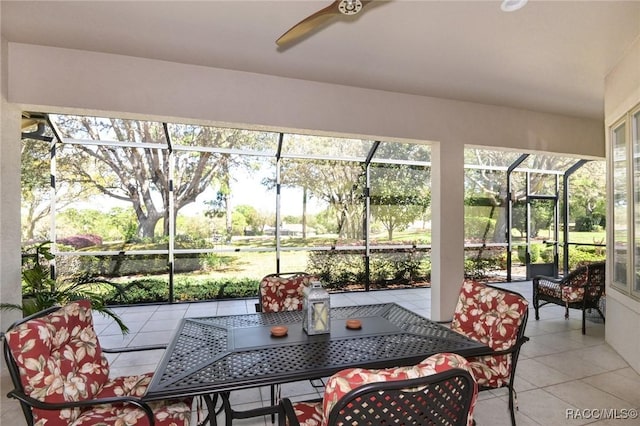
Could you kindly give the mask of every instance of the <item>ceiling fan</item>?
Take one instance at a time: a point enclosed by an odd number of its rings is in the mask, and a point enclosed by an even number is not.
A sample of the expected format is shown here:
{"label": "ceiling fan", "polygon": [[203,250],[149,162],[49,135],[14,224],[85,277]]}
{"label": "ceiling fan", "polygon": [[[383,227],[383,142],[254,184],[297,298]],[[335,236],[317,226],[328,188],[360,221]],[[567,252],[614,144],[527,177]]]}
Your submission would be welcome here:
{"label": "ceiling fan", "polygon": [[313,30],[319,27],[323,24],[341,15],[353,16],[359,13],[373,0],[335,0],[332,4],[318,11],[299,22],[291,28],[276,40],[276,45],[281,46],[288,45],[304,36]]}
{"label": "ceiling fan", "polygon": [[[287,46],[300,39],[314,30],[331,20],[342,15],[351,16],[361,13],[365,7],[374,2],[374,0],[335,0],[334,2],[304,19],[292,27],[276,40],[276,44],[280,47]],[[501,9],[506,12],[512,12],[520,9],[526,4],[528,0],[502,0]],[[377,5],[386,0],[376,0]]]}

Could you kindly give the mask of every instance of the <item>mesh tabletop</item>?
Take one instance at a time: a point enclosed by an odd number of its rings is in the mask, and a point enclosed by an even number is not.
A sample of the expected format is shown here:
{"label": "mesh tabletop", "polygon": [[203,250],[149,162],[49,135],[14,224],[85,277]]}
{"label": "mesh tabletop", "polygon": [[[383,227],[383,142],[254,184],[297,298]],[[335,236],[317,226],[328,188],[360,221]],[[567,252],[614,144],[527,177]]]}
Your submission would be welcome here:
{"label": "mesh tabletop", "polygon": [[[297,311],[183,319],[156,372],[146,395],[146,399],[158,399],[167,397],[231,391],[238,389],[328,376],[343,369],[351,367],[381,368],[414,364],[435,353],[452,352],[469,357],[486,351],[487,347],[393,303],[331,308],[331,333],[309,336],[302,329],[302,311]],[[270,336],[270,328],[276,325],[287,325],[288,333],[283,337]],[[346,319],[361,319],[362,327],[356,330],[346,328]]]}

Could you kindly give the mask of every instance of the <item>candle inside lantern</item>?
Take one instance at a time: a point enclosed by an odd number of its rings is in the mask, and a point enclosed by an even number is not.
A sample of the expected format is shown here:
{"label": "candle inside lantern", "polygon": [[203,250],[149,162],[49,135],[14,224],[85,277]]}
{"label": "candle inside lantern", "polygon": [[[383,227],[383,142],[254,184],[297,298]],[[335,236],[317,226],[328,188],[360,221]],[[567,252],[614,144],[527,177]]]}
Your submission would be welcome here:
{"label": "candle inside lantern", "polygon": [[325,303],[313,303],[313,309],[314,325],[316,330],[321,331],[327,329],[328,318],[328,314]]}
{"label": "candle inside lantern", "polygon": [[330,333],[330,298],[328,292],[323,289],[320,281],[313,281],[310,286],[305,288],[303,293],[302,324],[302,328],[307,334],[312,335],[326,333]]}

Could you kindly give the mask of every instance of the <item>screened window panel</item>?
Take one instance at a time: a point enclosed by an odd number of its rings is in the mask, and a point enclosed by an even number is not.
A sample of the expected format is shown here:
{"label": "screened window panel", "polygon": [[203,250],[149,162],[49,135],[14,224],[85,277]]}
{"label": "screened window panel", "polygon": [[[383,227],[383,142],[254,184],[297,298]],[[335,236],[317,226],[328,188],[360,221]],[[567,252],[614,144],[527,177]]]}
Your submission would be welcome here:
{"label": "screened window panel", "polygon": [[636,111],[632,116],[631,125],[631,130],[633,149],[633,170],[634,192],[634,243],[635,249],[634,268],[635,272],[633,282],[633,291],[636,295],[640,295],[640,111]]}
{"label": "screened window panel", "polygon": [[[309,271],[309,257],[313,251],[292,249],[289,247],[284,247],[280,254],[280,272],[306,272],[308,273],[317,272],[319,270]],[[274,264],[274,273],[275,271],[275,262]]]}
{"label": "screened window panel", "polygon": [[554,172],[562,172],[569,168],[576,161],[575,158],[554,156],[553,155],[537,154],[530,154],[518,167],[518,169],[524,169],[545,171]]}
{"label": "screened window panel", "polygon": [[556,180],[557,176],[548,174],[538,173],[530,173],[530,186],[529,193],[530,195],[545,196],[555,196],[557,191],[556,190]]}
{"label": "screened window panel", "polygon": [[[364,241],[363,225],[364,203],[364,173],[362,164],[348,161],[310,160],[303,160],[283,158],[281,162],[281,195],[280,199],[281,219],[281,235],[292,241],[303,239],[303,244],[324,245],[362,245]],[[307,238],[315,237],[312,242]]]}
{"label": "screened window panel", "polygon": [[32,139],[23,139],[21,154],[21,211],[22,215],[21,232],[23,242],[34,241],[44,241],[52,239],[51,230],[51,222],[52,194],[50,177],[51,163],[50,143]]}
{"label": "screened window panel", "polygon": [[[55,183],[57,199],[55,217],[57,241],[62,243],[79,235],[94,235],[100,237],[100,250],[128,250],[132,244],[138,249],[153,250],[168,248],[168,240],[153,240],[155,236],[168,235],[168,212],[164,207],[168,205],[169,167],[168,152],[154,149],[101,145],[64,144],[56,150],[56,164]],[[140,244],[146,238],[149,244]]]}
{"label": "screened window panel", "polygon": [[287,134],[283,136],[282,157],[293,156],[303,156],[313,158],[331,158],[345,160],[365,161],[372,147],[374,142],[369,140],[351,139],[331,137],[314,136],[295,134]]}
{"label": "screened window panel", "polygon": [[171,139],[172,146],[178,149],[187,147],[190,148],[204,148],[223,151],[245,152],[249,154],[257,154],[274,156],[276,152],[278,143],[278,133],[257,131],[242,129],[237,129],[198,125],[178,124],[169,123],[167,126]]}
{"label": "screened window panel", "polygon": [[401,164],[375,164],[370,167],[369,173],[370,185],[370,239],[373,244],[426,244],[425,229],[430,225],[430,204],[431,200],[430,169],[425,167],[412,166]]}
{"label": "screened window panel", "polygon": [[[176,216],[176,243],[184,239],[199,240],[199,248],[261,248],[275,246],[275,236],[273,230],[275,223],[275,181],[273,177],[275,169],[275,160],[271,158],[259,157],[248,155],[191,151],[178,151],[175,155],[176,159],[174,193],[175,203],[178,208]],[[194,201],[193,194],[197,194]]]}
{"label": "screened window panel", "polygon": [[613,272],[613,282],[627,289],[628,244],[629,242],[628,221],[628,155],[626,135],[626,125],[622,124],[614,129],[612,137],[613,159],[613,234],[614,241],[613,260],[614,269]]}
{"label": "screened window panel", "polygon": [[167,147],[167,140],[162,123],[153,121],[135,120],[116,118],[96,117],[72,115],[49,115],[51,120],[57,127],[61,133],[63,138],[67,138],[71,140],[113,142],[137,144],[141,143],[158,144]]}
{"label": "screened window panel", "polygon": [[486,169],[466,168],[465,173],[465,242],[474,244],[481,243],[505,243],[506,227],[506,171]]}
{"label": "screened window panel", "polygon": [[483,166],[486,168],[501,168],[505,169],[517,160],[522,154],[518,152],[498,151],[475,148],[467,148],[464,153],[465,159],[465,165],[474,166]]}
{"label": "screened window panel", "polygon": [[429,145],[413,143],[400,144],[391,142],[381,142],[376,150],[372,160],[374,162],[389,160],[409,161],[415,163],[430,163],[431,159],[431,149]]}

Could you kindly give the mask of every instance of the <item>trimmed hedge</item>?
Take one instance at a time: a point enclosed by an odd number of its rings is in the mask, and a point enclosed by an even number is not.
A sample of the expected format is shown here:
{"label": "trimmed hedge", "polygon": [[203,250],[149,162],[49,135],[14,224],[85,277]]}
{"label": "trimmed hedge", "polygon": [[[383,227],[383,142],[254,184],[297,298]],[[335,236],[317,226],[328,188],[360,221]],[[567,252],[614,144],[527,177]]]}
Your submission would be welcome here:
{"label": "trimmed hedge", "polygon": [[[187,277],[182,277],[174,280],[174,300],[178,302],[212,300],[238,298],[257,297],[259,281],[254,279],[195,279]],[[166,279],[156,278],[143,278],[130,281],[124,287],[124,298],[113,291],[107,295],[106,302],[111,305],[168,302],[169,298],[169,285]]]}
{"label": "trimmed hedge", "polygon": [[[420,251],[416,249],[395,249],[383,253],[374,251],[371,255],[369,261],[370,287],[375,288],[383,288],[393,285],[405,285],[409,286],[416,282],[430,281],[431,267],[429,251]],[[307,272],[318,276],[328,289],[342,290],[352,285],[363,285],[366,281],[366,272],[364,250],[356,250],[347,252],[332,250],[330,251],[314,251],[310,252],[307,265]]]}

